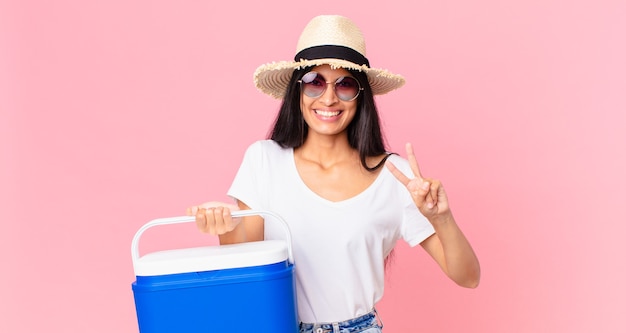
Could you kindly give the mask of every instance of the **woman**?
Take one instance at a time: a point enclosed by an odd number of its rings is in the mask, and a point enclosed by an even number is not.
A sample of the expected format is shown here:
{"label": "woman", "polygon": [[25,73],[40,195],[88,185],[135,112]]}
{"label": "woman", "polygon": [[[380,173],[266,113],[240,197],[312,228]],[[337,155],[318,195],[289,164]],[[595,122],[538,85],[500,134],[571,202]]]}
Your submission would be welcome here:
{"label": "woman", "polygon": [[219,236],[221,244],[227,244],[268,239],[281,235],[259,217],[231,218],[230,211],[238,209],[266,210],[276,212],[286,220],[291,230],[296,270],[298,314],[302,332],[338,332],[343,329],[353,332],[379,332],[383,328],[374,308],[383,295],[385,261],[401,237],[412,246],[419,244],[440,266],[447,276],[461,286],[473,288],[479,284],[480,270],[478,261],[469,243],[457,225],[449,208],[446,192],[439,181],[422,177],[410,144],[406,146],[407,160],[386,151],[373,96],[386,93],[403,86],[403,77],[384,70],[371,68],[365,54],[365,43],[357,26],[344,16],[324,15],[312,18],[299,38],[295,60],[261,65],[255,73],[255,84],[263,92],[283,101],[269,140],[257,141],[249,147],[228,194],[236,200],[236,205],[212,202],[190,208],[187,213],[195,215],[199,230]]}

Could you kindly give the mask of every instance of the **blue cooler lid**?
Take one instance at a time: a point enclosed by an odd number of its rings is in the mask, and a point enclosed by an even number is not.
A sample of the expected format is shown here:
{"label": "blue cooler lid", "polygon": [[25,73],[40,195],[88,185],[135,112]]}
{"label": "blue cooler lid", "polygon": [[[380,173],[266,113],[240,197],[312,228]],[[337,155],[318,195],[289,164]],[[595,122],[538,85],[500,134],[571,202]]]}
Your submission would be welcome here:
{"label": "blue cooler lid", "polygon": [[235,244],[168,250],[155,252],[144,255],[133,261],[135,276],[150,276],[218,270],[267,265],[289,260],[289,251],[287,243],[282,240],[265,240],[260,241]]}

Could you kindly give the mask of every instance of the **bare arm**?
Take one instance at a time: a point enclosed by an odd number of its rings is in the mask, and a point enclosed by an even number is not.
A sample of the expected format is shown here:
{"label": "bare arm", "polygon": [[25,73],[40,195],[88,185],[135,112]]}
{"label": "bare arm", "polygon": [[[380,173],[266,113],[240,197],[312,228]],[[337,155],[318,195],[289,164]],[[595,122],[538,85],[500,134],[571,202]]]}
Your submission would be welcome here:
{"label": "bare arm", "polygon": [[435,229],[436,233],[422,242],[421,245],[425,250],[439,265],[449,278],[462,287],[474,288],[478,286],[480,278],[480,268],[478,260],[470,244],[450,214],[450,220],[437,222],[431,221]]}
{"label": "bare arm", "polygon": [[419,210],[429,221],[435,229],[435,234],[423,241],[421,245],[438,264],[446,274],[450,278],[456,283],[463,287],[474,288],[478,286],[480,278],[480,266],[477,258],[469,242],[458,226],[450,210],[447,195],[440,181],[422,177],[411,144],[406,147],[409,163],[416,178],[411,179],[406,176],[390,162],[386,164],[394,176],[406,186]]}

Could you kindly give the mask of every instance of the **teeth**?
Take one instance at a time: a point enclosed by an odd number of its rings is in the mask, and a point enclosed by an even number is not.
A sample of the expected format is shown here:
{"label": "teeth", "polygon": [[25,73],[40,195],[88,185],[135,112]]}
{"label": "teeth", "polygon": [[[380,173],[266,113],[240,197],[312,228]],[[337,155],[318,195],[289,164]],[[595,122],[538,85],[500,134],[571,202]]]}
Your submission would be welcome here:
{"label": "teeth", "polygon": [[330,112],[332,111],[327,111],[315,110],[316,113],[323,116],[328,117],[336,116],[340,114],[340,111]]}

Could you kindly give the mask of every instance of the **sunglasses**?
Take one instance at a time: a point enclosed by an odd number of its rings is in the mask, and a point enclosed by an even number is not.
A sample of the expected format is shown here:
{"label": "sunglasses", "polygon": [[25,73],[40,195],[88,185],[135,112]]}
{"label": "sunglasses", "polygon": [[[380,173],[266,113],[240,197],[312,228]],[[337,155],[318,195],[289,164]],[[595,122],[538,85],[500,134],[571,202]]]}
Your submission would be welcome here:
{"label": "sunglasses", "polygon": [[357,98],[361,90],[363,89],[355,78],[350,76],[344,76],[340,77],[334,82],[329,82],[320,74],[311,70],[303,76],[301,80],[297,81],[301,84],[301,91],[307,96],[313,98],[319,97],[325,92],[328,85],[333,83],[335,95],[342,101],[351,101]]}

